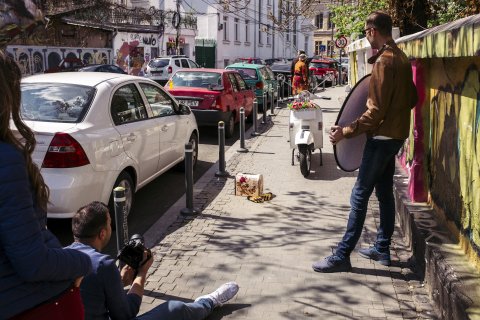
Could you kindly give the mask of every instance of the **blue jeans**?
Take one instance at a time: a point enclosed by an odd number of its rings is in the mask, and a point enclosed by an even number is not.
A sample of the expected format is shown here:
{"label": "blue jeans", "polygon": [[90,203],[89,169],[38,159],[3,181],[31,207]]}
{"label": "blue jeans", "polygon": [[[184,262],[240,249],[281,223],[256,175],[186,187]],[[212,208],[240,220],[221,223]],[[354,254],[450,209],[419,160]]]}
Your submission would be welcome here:
{"label": "blue jeans", "polygon": [[361,235],[366,215],[369,199],[375,187],[380,211],[380,224],[377,231],[377,237],[375,246],[378,251],[384,253],[389,252],[389,247],[394,229],[395,217],[395,202],[393,194],[393,177],[395,169],[395,157],[405,140],[392,139],[383,140],[368,138],[364,150],[362,160],[356,182],[352,191],[350,200],[351,208],[348,221],[347,228],[342,240],[338,245],[335,254],[340,257],[344,258],[348,257],[354,249]]}
{"label": "blue jeans", "polygon": [[180,301],[170,300],[135,318],[139,320],[201,320],[209,316],[213,309],[213,302],[209,299],[201,299],[196,302],[186,303]]}

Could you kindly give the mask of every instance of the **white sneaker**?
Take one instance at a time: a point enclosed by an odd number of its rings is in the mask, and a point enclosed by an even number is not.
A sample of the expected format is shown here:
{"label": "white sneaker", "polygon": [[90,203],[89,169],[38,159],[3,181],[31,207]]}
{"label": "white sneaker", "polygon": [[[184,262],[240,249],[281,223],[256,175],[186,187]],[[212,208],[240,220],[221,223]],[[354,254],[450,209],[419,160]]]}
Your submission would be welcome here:
{"label": "white sneaker", "polygon": [[239,287],[237,283],[232,281],[224,284],[217,289],[213,292],[209,294],[202,296],[198,297],[195,301],[196,302],[201,299],[208,299],[212,300],[214,304],[214,308],[219,307],[220,307],[225,303],[233,298],[237,293],[239,289]]}

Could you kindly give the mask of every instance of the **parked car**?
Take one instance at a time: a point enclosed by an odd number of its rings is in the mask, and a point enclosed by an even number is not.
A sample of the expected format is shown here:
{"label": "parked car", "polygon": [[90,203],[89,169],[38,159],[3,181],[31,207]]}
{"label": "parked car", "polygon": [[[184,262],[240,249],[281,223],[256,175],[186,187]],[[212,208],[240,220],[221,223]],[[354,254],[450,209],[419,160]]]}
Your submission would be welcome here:
{"label": "parked car", "polygon": [[334,83],[338,83],[339,79],[339,69],[337,60],[326,58],[322,59],[314,59],[310,62],[309,67],[310,74],[316,77],[319,82],[324,80],[328,83],[332,84]]}
{"label": "parked car", "polygon": [[268,66],[256,64],[240,63],[236,63],[226,67],[227,70],[237,70],[245,81],[250,87],[254,89],[256,98],[257,98],[259,110],[264,110],[263,101],[263,92],[269,92],[273,87],[274,91],[274,100],[276,100],[277,96],[276,88],[277,82],[273,73]]}
{"label": "parked car", "polygon": [[123,69],[118,66],[109,64],[92,64],[94,65],[89,65],[79,69],[78,71],[83,72],[106,72],[123,74],[127,74]]}
{"label": "parked car", "polygon": [[208,69],[204,68],[199,69],[180,70],[175,73],[166,86],[169,92],[181,103],[189,106],[196,117],[199,126],[217,126],[219,121],[225,121],[225,136],[228,138],[233,137],[235,124],[239,122],[240,118],[240,108],[245,107],[245,117],[251,117],[253,108],[254,93],[236,70],[215,69]]}
{"label": "parked car", "polygon": [[265,65],[265,61],[264,60],[260,58],[255,58],[252,57],[248,58],[238,58],[234,60],[234,63],[241,63],[256,64],[260,64]]}
{"label": "parked car", "polygon": [[85,66],[83,62],[78,58],[63,58],[57,66],[54,66],[44,71],[44,73],[52,73],[61,72],[76,71],[81,68]]}
{"label": "parked car", "polygon": [[185,143],[191,142],[194,146],[193,163],[197,161],[199,135],[195,118],[188,107],[180,104],[161,86],[146,78],[120,74],[96,72],[81,72],[74,75],[63,73],[36,75],[24,78],[21,84],[21,115],[26,124],[34,131],[37,144],[33,154],[34,161],[41,169],[41,173],[51,192],[48,207],[48,218],[71,218],[78,208],[92,201],[97,200],[109,204],[113,211],[112,190],[119,185],[125,188],[126,202],[126,213],[130,213],[134,199],[134,193],[161,174],[174,166],[183,164]]}
{"label": "parked car", "polygon": [[151,79],[156,81],[162,85],[165,85],[169,79],[176,71],[180,69],[191,68],[199,68],[199,65],[197,63],[183,55],[175,55],[173,56],[159,57],[151,60],[147,65],[145,72],[145,76]]}

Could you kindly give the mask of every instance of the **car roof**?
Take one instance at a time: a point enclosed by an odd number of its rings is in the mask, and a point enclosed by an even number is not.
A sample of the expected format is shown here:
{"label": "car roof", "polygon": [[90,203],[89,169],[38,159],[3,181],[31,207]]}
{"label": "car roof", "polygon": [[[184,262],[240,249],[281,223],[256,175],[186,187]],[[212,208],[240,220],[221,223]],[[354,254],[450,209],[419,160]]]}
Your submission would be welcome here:
{"label": "car roof", "polygon": [[102,82],[115,79],[116,80],[141,80],[150,81],[146,78],[124,74],[114,73],[92,72],[62,72],[58,73],[41,74],[27,77],[22,79],[22,83],[66,83],[80,85],[91,86],[95,86]]}
{"label": "car roof", "polygon": [[258,64],[254,64],[244,63],[238,62],[240,63],[235,63],[227,66],[226,68],[237,68],[239,67],[253,69],[257,69],[267,67],[264,65]]}
{"label": "car roof", "polygon": [[179,72],[189,72],[193,71],[200,72],[210,72],[223,73],[229,71],[233,71],[231,70],[222,69],[208,68],[186,68],[176,71]]}
{"label": "car roof", "polygon": [[338,62],[332,59],[331,60],[329,59],[314,59],[312,60],[310,61],[312,62],[316,62],[327,63]]}

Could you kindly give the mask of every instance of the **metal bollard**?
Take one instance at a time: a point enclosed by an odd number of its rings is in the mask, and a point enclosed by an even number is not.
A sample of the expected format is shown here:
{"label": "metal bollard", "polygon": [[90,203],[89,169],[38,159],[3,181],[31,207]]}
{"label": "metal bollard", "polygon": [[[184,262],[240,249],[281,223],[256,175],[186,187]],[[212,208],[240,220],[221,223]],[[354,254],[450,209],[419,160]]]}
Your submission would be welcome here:
{"label": "metal bollard", "polygon": [[237,151],[237,152],[244,153],[248,152],[248,150],[249,149],[245,148],[245,111],[244,107],[241,107],[240,110],[240,147]]}
{"label": "metal bollard", "polygon": [[193,146],[190,142],[185,145],[185,175],[186,197],[186,207],[181,210],[181,215],[194,215],[199,213],[199,210],[193,208],[193,183],[194,185],[193,176]]}
{"label": "metal bollard", "polygon": [[[127,242],[129,238],[128,235],[128,226],[126,208],[125,204],[126,200],[124,187],[117,187],[113,189],[114,195],[114,208],[116,233],[117,253],[118,255],[121,250]],[[121,269],[124,265],[124,262],[120,262],[119,266]]]}
{"label": "metal bollard", "polygon": [[216,177],[225,177],[229,176],[229,173],[225,170],[226,165],[225,156],[225,132],[224,123],[223,121],[219,121],[218,126],[218,133],[219,155],[219,169],[215,174]]}
{"label": "metal bollard", "polygon": [[276,108],[277,109],[279,109],[279,104],[280,94],[279,89],[280,91],[280,86],[277,81],[277,87],[276,85],[277,93]]}
{"label": "metal bollard", "polygon": [[271,116],[275,115],[274,112],[274,91],[273,86],[272,86],[269,91],[270,93],[271,98],[270,101],[270,112]]}
{"label": "metal bollard", "polygon": [[258,102],[256,98],[255,98],[253,102],[253,124],[254,130],[251,134],[251,136],[257,136],[259,135],[258,130]]}
{"label": "metal bollard", "polygon": [[266,113],[268,111],[266,110],[267,106],[266,96],[266,92],[264,90],[263,95],[263,107],[262,122],[260,123],[265,124],[267,123]]}

